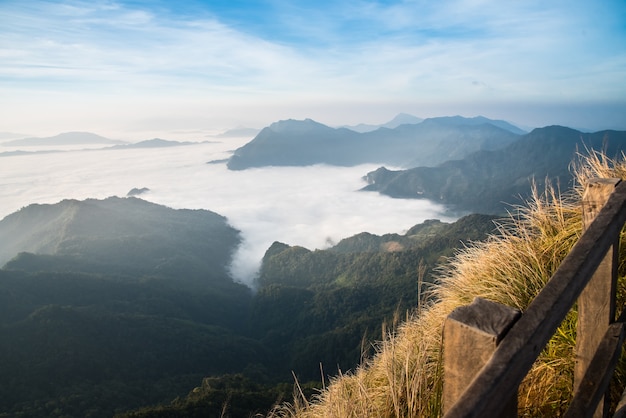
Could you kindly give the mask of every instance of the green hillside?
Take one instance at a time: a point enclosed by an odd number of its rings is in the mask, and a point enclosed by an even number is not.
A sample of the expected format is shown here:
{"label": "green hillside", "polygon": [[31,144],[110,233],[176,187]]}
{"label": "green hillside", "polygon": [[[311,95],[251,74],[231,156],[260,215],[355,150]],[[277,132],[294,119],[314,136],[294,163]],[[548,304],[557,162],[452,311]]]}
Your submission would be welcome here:
{"label": "green hillside", "polygon": [[[100,200],[64,201],[54,205],[31,205],[0,221],[0,236],[11,237],[1,247],[5,254],[16,253],[0,271],[0,372],[5,378],[0,386],[0,416],[107,417],[134,409],[139,416],[168,410],[187,415],[191,407],[211,416],[228,403],[231,416],[248,416],[249,412],[267,411],[274,403],[290,398],[294,372],[303,381],[320,382],[320,362],[325,376],[355,368],[381,334],[381,324],[418,305],[418,279],[426,292],[434,264],[467,241],[482,238],[493,229],[492,217],[473,215],[452,224],[431,220],[412,228],[405,234],[362,234],[344,239],[333,248],[316,251],[274,243],[264,258],[256,293],[229,278],[227,267],[240,235],[221,216],[208,211],[174,210],[134,198]],[[317,385],[308,386],[307,394]]]}
{"label": "green hillside", "polygon": [[[307,380],[319,377],[319,364],[323,363],[328,374],[351,368],[360,361],[362,353],[362,340],[372,341],[381,338],[381,323],[392,320],[396,312],[402,314],[418,306],[418,292],[427,292],[432,282],[432,269],[445,256],[451,256],[455,249],[470,241],[483,239],[494,230],[493,217],[472,214],[451,225],[431,220],[412,229],[404,235],[392,234],[381,236],[362,234],[343,240],[331,249],[310,251],[301,247],[292,247],[276,243],[269,249],[263,261],[259,282],[260,287],[252,306],[252,326],[255,336],[281,355],[281,360]],[[423,283],[418,291],[419,280]]]}

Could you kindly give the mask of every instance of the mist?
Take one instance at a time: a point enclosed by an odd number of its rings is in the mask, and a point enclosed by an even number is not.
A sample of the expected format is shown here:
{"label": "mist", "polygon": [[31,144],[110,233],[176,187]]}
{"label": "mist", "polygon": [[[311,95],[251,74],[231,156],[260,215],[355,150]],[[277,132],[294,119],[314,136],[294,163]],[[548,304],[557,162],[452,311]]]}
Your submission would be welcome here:
{"label": "mist", "polygon": [[378,166],[337,167],[322,165],[303,167],[272,167],[233,171],[227,170],[225,162],[207,163],[228,158],[232,150],[251,139],[241,138],[171,148],[106,150],[85,150],[0,157],[0,219],[32,203],[55,203],[64,199],[105,198],[111,196],[124,196],[133,188],[147,187],[150,191],[138,197],[177,209],[208,209],[226,217],[231,225],[241,231],[243,242],[234,255],[231,270],[234,280],[253,286],[264,253],[274,241],[316,249],[326,248],[344,238],[362,232],[378,234],[403,232],[426,219],[455,220],[454,216],[446,212],[444,207],[425,200],[394,199],[375,193],[357,191],[365,185],[361,177]]}

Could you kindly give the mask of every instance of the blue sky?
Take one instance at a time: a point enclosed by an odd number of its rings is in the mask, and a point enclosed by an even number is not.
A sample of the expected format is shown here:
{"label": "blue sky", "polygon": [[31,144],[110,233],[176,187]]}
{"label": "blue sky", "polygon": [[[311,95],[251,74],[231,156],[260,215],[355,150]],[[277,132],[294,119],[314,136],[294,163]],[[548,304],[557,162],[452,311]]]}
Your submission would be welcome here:
{"label": "blue sky", "polygon": [[238,0],[228,1],[0,0],[0,131],[51,134],[71,130],[89,130],[105,134],[130,135],[143,131],[161,131],[222,129],[238,126],[262,127],[280,119],[309,117],[330,125],[385,122],[401,111],[423,117],[456,114],[500,118],[530,126],[561,124],[583,128],[626,128],[626,3],[622,0],[537,1],[533,0],[376,1],[358,0],[334,1]]}

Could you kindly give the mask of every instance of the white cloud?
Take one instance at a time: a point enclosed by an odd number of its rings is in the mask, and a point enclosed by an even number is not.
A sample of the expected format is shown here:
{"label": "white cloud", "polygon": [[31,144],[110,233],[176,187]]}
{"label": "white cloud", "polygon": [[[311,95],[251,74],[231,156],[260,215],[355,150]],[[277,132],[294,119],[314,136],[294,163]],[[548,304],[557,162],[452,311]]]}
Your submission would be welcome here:
{"label": "white cloud", "polygon": [[[163,114],[183,120],[186,114],[204,112],[206,118],[241,119],[248,116],[249,123],[259,123],[256,115],[271,107],[278,110],[262,122],[292,117],[288,110],[305,107],[328,107],[325,117],[336,117],[336,103],[379,103],[381,111],[390,103],[410,103],[414,106],[445,102],[453,107],[462,102],[543,102],[587,100],[623,101],[626,93],[626,44],[623,30],[610,32],[623,13],[611,13],[607,6],[599,7],[576,1],[567,3],[472,1],[433,2],[425,1],[372,2],[368,1],[324,2],[295,7],[294,2],[272,1],[269,11],[239,13],[237,18],[226,18],[209,9],[182,15],[143,2],[29,1],[8,1],[0,3],[4,26],[0,34],[0,79],[0,107],[7,110],[0,130],[30,130],[28,125],[51,126],[54,119],[68,131],[86,119],[98,122],[97,130],[108,124],[132,124],[141,119],[158,118]],[[475,89],[471,82],[480,79],[490,89]],[[321,117],[311,114],[302,117]]]}
{"label": "white cloud", "polygon": [[123,196],[133,187],[148,187],[151,191],[144,197],[148,200],[176,208],[208,209],[226,216],[233,225],[242,231],[245,241],[237,253],[233,266],[233,273],[239,280],[250,283],[267,248],[276,240],[292,245],[300,245],[313,249],[326,247],[329,240],[334,242],[362,231],[377,233],[402,232],[425,219],[434,218],[451,220],[442,213],[442,208],[426,201],[393,199],[373,193],[357,192],[364,184],[360,177],[377,166],[368,165],[350,168],[319,166],[297,168],[291,167],[228,171],[223,164],[206,164],[207,161],[223,158],[242,141],[218,144],[203,144],[186,147],[146,150],[84,151],[11,157],[0,157],[0,199],[3,203],[0,218],[31,203],[54,203],[66,198],[103,198],[113,195]]}

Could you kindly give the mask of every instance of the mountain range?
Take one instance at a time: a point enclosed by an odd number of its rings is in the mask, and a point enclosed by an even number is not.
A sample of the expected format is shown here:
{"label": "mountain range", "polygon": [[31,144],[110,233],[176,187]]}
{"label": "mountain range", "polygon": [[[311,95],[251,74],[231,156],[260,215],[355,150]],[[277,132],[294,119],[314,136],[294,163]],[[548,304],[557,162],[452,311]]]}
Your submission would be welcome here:
{"label": "mountain range", "polygon": [[123,144],[126,142],[122,141],[109,139],[93,133],[87,132],[66,132],[50,137],[35,137],[19,139],[3,142],[2,145],[7,146],[48,146],[71,145],[111,144]]}
{"label": "mountain range", "polygon": [[535,182],[541,191],[547,177],[564,192],[573,186],[571,166],[578,153],[585,154],[593,150],[602,151],[612,159],[626,151],[626,131],[602,131],[594,133],[585,133],[569,128],[558,126],[550,126],[536,129],[499,150],[483,150],[470,154],[464,158],[445,162],[435,167],[418,167],[406,170],[393,171],[383,167],[367,174],[365,178],[369,184],[363,190],[376,191],[396,198],[422,198],[447,205],[460,211],[486,213],[504,213],[511,204],[521,204],[530,196],[531,182]]}
{"label": "mountain range", "polygon": [[392,129],[382,128],[370,132],[360,133],[344,128],[332,128],[309,119],[301,121],[289,120],[277,122],[265,128],[251,141],[236,150],[227,163],[230,170],[240,170],[253,167],[272,166],[298,166],[320,164],[347,166],[369,163],[389,165],[399,167],[433,166],[448,160],[462,158],[472,152],[480,150],[491,150],[504,147],[518,138],[520,134],[520,129],[503,121],[492,121],[483,117],[471,118],[456,117],[427,119],[417,124],[402,124]]}
{"label": "mountain range", "polygon": [[[184,142],[161,139],[162,138],[155,138],[134,143],[129,143],[122,141],[109,139],[93,133],[87,132],[65,132],[52,137],[38,138],[40,137],[26,138],[4,142],[0,145],[9,146],[51,146],[74,145],[112,145],[102,149],[121,149],[144,148],[155,148],[197,144],[199,142]],[[1,154],[10,155],[17,155],[18,152],[7,152]],[[27,152],[20,152],[23,154],[29,153]]]}
{"label": "mountain range", "polygon": [[159,138],[153,138],[153,139],[141,141],[136,143],[124,144],[117,145],[107,148],[112,149],[130,149],[153,148],[158,148],[180,146],[199,144],[196,142],[184,142],[167,140]]}
{"label": "mountain range", "polygon": [[391,120],[385,123],[378,125],[365,124],[363,123],[355,125],[349,125],[339,126],[342,128],[346,128],[352,130],[356,132],[363,133],[372,131],[376,130],[380,128],[384,128],[393,129],[401,125],[406,124],[414,124],[421,123],[424,119],[408,114],[404,113],[400,113]]}
{"label": "mountain range", "polygon": [[259,129],[253,128],[240,127],[236,128],[230,129],[216,135],[212,135],[213,137],[218,138],[227,138],[248,137],[252,137],[259,133]]}

